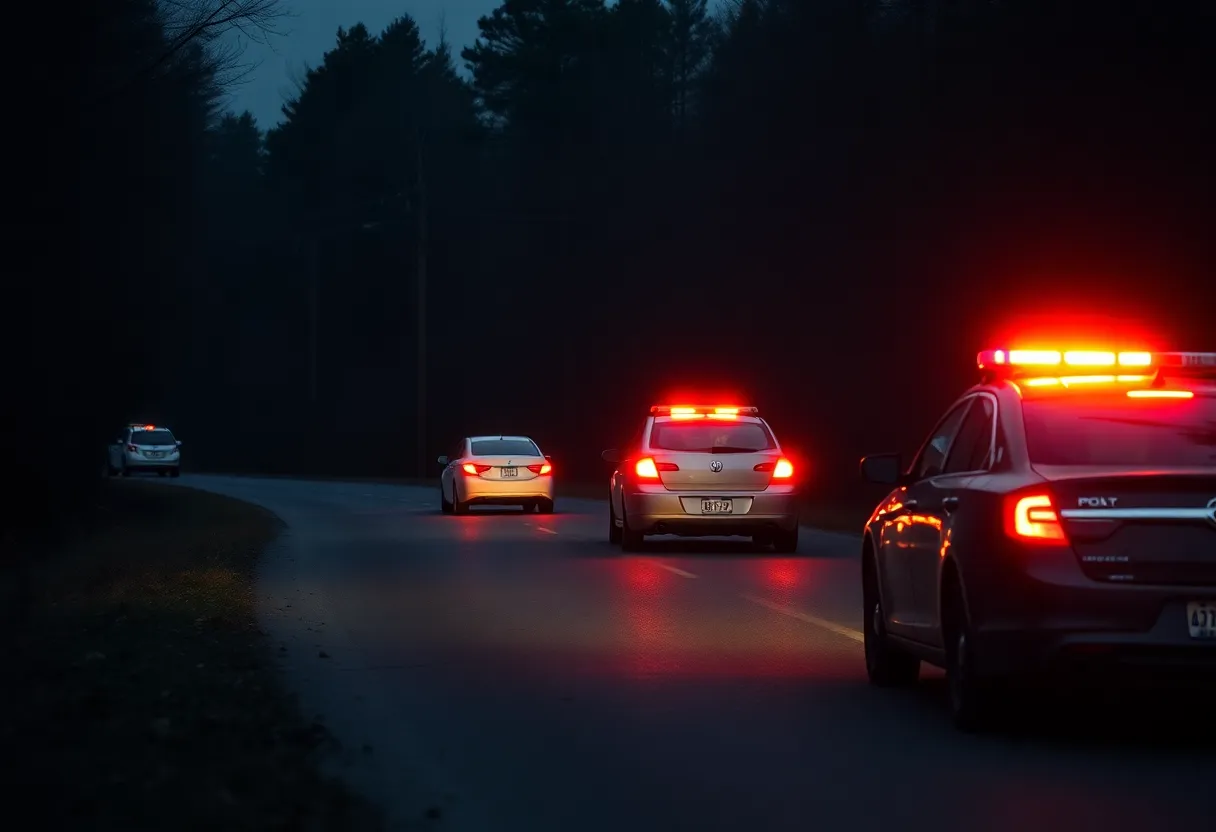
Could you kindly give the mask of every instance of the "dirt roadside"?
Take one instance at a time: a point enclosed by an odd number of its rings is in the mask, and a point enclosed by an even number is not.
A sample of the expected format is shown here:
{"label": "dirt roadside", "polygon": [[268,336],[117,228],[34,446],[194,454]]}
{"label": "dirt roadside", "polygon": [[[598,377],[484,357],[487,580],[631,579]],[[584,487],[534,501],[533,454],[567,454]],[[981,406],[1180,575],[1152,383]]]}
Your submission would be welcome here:
{"label": "dirt roadside", "polygon": [[282,523],[265,510],[222,495],[154,483],[115,481],[103,489],[95,515],[58,547],[39,555],[23,569],[8,561],[0,575],[0,600],[10,624],[1,638],[9,671],[0,734],[9,762],[6,786],[38,826],[93,829],[382,830],[381,814],[317,768],[331,743],[324,727],[305,718],[282,684],[267,641],[256,625],[253,581],[258,555],[278,533]]}

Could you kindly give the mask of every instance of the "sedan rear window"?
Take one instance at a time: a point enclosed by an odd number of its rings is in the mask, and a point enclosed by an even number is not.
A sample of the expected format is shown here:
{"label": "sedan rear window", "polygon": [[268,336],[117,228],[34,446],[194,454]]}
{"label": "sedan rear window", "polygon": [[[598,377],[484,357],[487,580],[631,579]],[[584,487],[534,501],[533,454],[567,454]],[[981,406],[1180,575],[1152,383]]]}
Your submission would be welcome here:
{"label": "sedan rear window", "polygon": [[686,421],[654,422],[648,445],[653,449],[679,452],[730,453],[748,453],[776,448],[776,444],[771,433],[762,422]]}
{"label": "sedan rear window", "polygon": [[150,431],[133,431],[131,435],[131,443],[140,446],[169,446],[174,445],[176,441],[170,431],[166,430],[154,430]]}
{"label": "sedan rear window", "polygon": [[471,451],[474,456],[541,456],[538,448],[532,441],[525,439],[485,439],[471,441]]}
{"label": "sedan rear window", "polygon": [[1202,467],[1216,465],[1216,397],[1198,395],[1193,399],[1130,399],[1123,395],[1078,397],[1064,396],[1023,401],[1023,411],[1030,462],[1046,465],[1080,465]]}

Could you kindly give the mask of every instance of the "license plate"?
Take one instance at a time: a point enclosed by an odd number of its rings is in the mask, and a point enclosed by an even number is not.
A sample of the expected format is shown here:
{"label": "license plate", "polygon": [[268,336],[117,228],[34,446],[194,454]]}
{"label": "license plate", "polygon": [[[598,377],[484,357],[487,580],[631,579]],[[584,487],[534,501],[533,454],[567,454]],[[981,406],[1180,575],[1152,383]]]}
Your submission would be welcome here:
{"label": "license plate", "polygon": [[733,501],[729,499],[702,499],[701,504],[702,514],[731,514],[733,511]]}
{"label": "license plate", "polygon": [[163,452],[151,452],[150,451],[149,456],[153,458],[159,458],[163,457]]}
{"label": "license plate", "polygon": [[1190,638],[1199,639],[1216,639],[1216,600],[1207,602],[1192,602],[1187,604],[1187,620]]}
{"label": "license plate", "polygon": [[500,469],[500,478],[518,478],[518,467],[504,467]]}

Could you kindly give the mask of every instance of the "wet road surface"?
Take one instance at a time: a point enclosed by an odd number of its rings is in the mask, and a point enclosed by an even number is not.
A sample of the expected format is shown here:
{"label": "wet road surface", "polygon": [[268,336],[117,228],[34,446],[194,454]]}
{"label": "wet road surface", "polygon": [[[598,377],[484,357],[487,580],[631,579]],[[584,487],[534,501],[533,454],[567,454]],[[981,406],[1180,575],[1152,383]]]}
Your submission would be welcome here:
{"label": "wet road surface", "polygon": [[1216,744],[1212,700],[1177,695],[1169,720],[1132,711],[1126,701],[1064,709],[1029,702],[1024,722],[997,736],[960,736],[948,725],[939,671],[925,669],[918,690],[890,693],[866,685],[861,651],[858,546],[854,537],[806,530],[795,557],[755,553],[743,542],[658,539],[643,554],[625,555],[606,542],[606,505],[595,501],[563,500],[552,517],[491,508],[460,517],[439,514],[436,488],[195,475],[179,483],[224,493],[269,507],[290,527],[265,561],[260,581],[264,620],[304,707],[319,716],[342,741],[341,772],[388,808],[401,829],[431,812],[424,828],[497,832],[620,832],[624,830],[962,830],[1024,832],[1029,829],[1198,830],[1216,828]]}

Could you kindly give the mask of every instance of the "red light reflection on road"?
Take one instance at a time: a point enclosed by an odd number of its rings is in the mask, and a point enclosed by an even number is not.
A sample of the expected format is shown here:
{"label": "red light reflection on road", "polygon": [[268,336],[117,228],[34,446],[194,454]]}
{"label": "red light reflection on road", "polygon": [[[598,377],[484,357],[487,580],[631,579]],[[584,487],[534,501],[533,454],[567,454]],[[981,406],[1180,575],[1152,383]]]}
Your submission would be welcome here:
{"label": "red light reflection on road", "polygon": [[[695,584],[648,559],[627,559],[610,564],[622,592],[619,602],[620,635],[598,659],[585,655],[579,663],[593,674],[634,680],[760,678],[854,679],[859,673],[855,652],[849,644],[841,644],[841,650],[808,649],[805,636],[821,639],[825,634],[806,629],[806,625],[775,614],[770,619],[750,608],[701,596]],[[767,594],[781,598],[807,586],[811,564],[799,558],[773,558],[757,563]]]}

